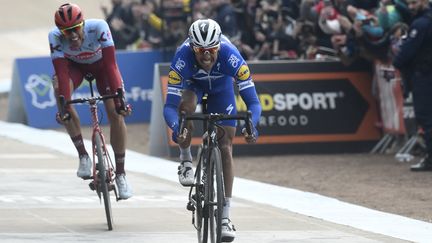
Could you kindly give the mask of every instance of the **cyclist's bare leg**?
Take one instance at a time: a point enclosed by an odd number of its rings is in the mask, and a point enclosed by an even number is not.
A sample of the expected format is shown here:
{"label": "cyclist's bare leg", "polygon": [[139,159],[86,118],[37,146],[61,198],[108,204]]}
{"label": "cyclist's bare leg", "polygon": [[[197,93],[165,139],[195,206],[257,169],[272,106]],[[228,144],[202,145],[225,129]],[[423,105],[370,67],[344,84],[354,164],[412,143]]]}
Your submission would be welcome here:
{"label": "cyclist's bare leg", "polygon": [[110,125],[110,142],[114,152],[116,156],[116,173],[124,173],[124,159],[126,147],[127,131],[126,125],[123,116],[118,114],[116,111],[114,102],[111,98],[110,100],[105,100],[104,103]]}
{"label": "cyclist's bare leg", "polygon": [[[232,192],[234,176],[234,166],[232,154],[232,141],[235,135],[236,128],[229,126],[222,126],[225,131],[225,135],[219,141],[219,146],[221,153],[221,157],[223,165],[224,182],[225,188],[225,197],[232,198]],[[222,132],[218,132],[218,134],[223,134]]]}
{"label": "cyclist's bare leg", "polygon": [[125,158],[126,142],[127,138],[126,125],[124,120],[124,116],[117,113],[113,99],[109,99],[104,101],[104,103],[110,125],[110,142],[114,152],[115,158],[115,172],[116,174],[115,181],[117,185],[118,193],[118,197],[121,199],[127,199],[132,196],[132,192],[131,188],[126,179],[125,166]]}
{"label": "cyclist's bare leg", "polygon": [[71,137],[75,137],[81,134],[80,121],[79,117],[74,107],[72,105],[69,109],[69,111],[71,115],[71,119],[68,121],[64,122],[64,125],[68,133]]}
{"label": "cyclist's bare leg", "polygon": [[[219,141],[219,147],[221,151],[221,157],[223,165],[224,184],[225,190],[225,201],[222,214],[222,218],[230,218],[230,206],[231,202],[233,185],[234,177],[234,165],[232,155],[232,140],[235,135],[236,127],[224,126],[225,134]],[[220,131],[218,134],[222,134]]]}
{"label": "cyclist's bare leg", "polygon": [[[71,119],[62,123],[64,126],[69,135],[72,139],[76,137],[81,135],[80,120],[78,115],[74,107],[73,106],[69,106],[69,112],[71,116]],[[58,81],[57,76],[53,76],[53,86],[56,99],[58,101],[59,94],[58,87]],[[70,81],[70,91],[74,90],[73,83],[74,82]],[[60,107],[59,102],[57,102],[57,106],[59,111],[60,111]]]}
{"label": "cyclist's bare leg", "polygon": [[[70,115],[70,119],[65,121],[59,120],[59,122],[63,124],[71,139],[78,153],[80,162],[79,161],[79,166],[77,172],[77,176],[83,178],[88,178],[91,174],[91,161],[86,150],[81,133],[80,122],[78,114],[73,106],[69,106],[68,111]],[[62,109],[59,104],[59,94],[58,81],[57,76],[54,76],[53,81],[53,86],[59,112]],[[72,93],[74,89],[73,82],[70,80],[70,89]]]}

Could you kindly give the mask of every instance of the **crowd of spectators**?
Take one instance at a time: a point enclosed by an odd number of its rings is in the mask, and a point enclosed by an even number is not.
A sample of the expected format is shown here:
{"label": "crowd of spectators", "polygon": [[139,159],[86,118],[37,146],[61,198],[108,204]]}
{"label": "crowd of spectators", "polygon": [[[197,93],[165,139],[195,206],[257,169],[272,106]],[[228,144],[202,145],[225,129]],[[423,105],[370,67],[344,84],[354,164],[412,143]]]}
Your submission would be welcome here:
{"label": "crowd of spectators", "polygon": [[405,0],[221,0],[112,0],[112,6],[110,10],[103,8],[107,21],[110,25],[117,49],[161,49],[172,51],[187,37],[187,30],[190,23],[199,18],[212,18],[220,24],[222,31],[238,48],[247,60],[313,59],[338,58],[348,63],[360,56],[367,59],[377,59],[385,61],[392,57],[392,48],[398,41],[403,33],[407,30],[411,17]]}
{"label": "crowd of spectators", "polygon": [[162,49],[174,49],[180,42],[186,38],[188,25],[191,13],[188,2],[181,0],[169,0],[165,1],[157,0],[111,0],[111,7],[110,11],[107,7],[102,6],[102,10],[111,29],[113,38],[116,44],[116,49],[121,49],[136,50],[141,49],[145,50]]}

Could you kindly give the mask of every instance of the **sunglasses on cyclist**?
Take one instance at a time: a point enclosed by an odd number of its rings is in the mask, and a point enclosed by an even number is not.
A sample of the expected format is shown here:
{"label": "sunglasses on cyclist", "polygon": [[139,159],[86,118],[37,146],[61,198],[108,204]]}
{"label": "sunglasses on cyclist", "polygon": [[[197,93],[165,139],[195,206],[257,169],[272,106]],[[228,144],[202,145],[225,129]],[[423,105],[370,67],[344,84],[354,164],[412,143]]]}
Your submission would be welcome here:
{"label": "sunglasses on cyclist", "polygon": [[77,33],[78,32],[82,29],[84,25],[84,21],[81,22],[73,26],[61,29],[60,28],[61,33],[65,36],[69,36],[73,32]]}
{"label": "sunglasses on cyclist", "polygon": [[205,54],[207,52],[211,53],[209,54],[214,54],[218,52],[219,51],[220,45],[216,45],[216,46],[208,48],[200,47],[193,46],[193,48],[192,46],[194,52],[196,53]]}

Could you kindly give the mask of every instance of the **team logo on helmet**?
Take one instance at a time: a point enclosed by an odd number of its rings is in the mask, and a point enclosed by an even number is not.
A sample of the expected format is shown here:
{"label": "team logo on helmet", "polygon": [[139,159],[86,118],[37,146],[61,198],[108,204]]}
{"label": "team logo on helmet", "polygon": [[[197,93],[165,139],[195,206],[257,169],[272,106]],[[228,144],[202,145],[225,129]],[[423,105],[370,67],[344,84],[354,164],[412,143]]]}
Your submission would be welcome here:
{"label": "team logo on helmet", "polygon": [[199,19],[192,23],[189,29],[189,36],[191,44],[198,47],[202,47],[207,48],[215,46],[220,43],[221,33],[221,29],[218,23],[211,19]]}
{"label": "team logo on helmet", "polygon": [[242,65],[239,69],[237,73],[237,77],[238,79],[243,81],[249,79],[250,75],[250,73],[249,69],[247,65]]}
{"label": "team logo on helmet", "polygon": [[180,83],[181,81],[180,75],[175,71],[173,70],[172,69],[169,73],[168,78],[169,76],[168,82],[169,84],[176,85]]}

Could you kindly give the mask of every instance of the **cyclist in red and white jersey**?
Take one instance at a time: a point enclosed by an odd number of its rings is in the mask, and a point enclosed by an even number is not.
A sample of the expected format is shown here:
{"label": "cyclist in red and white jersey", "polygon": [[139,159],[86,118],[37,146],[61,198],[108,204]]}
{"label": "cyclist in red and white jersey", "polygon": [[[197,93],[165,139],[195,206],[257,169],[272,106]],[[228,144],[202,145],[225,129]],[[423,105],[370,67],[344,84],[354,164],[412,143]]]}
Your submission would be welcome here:
{"label": "cyclist in red and white jersey", "polygon": [[[116,62],[114,44],[108,24],[104,20],[94,19],[84,20],[83,13],[78,5],[68,3],[60,6],[55,13],[55,21],[56,27],[49,32],[49,41],[52,61],[55,71],[53,84],[57,100],[59,95],[63,95],[67,101],[71,99],[72,92],[82,84],[84,76],[90,74],[95,78],[98,91],[101,95],[114,93],[119,88],[123,88],[123,81]],[[125,177],[125,172],[124,168],[126,143],[126,128],[124,116],[129,115],[131,111],[130,107],[117,99],[104,101],[104,103],[110,125],[110,141],[114,151],[116,168],[116,181],[121,199],[126,199],[132,196],[132,191]],[[86,150],[82,139],[79,117],[73,106],[67,106],[65,112],[57,114],[57,120],[64,125],[74,144],[79,154],[79,166],[76,176],[84,178],[91,176],[92,163]]]}

